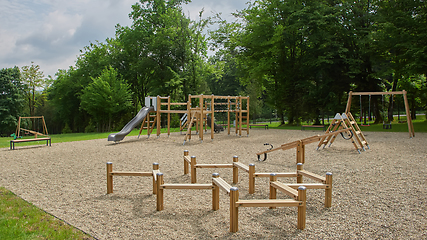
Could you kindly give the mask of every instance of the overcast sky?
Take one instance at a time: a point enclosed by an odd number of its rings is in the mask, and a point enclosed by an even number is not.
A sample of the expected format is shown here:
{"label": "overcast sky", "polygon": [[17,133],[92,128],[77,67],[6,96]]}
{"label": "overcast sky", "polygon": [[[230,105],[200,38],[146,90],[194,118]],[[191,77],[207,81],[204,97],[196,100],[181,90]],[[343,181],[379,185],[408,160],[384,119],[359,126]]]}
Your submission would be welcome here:
{"label": "overcast sky", "polygon": [[[31,65],[31,61],[40,66],[45,75],[54,76],[58,69],[66,69],[74,65],[81,49],[96,41],[104,42],[106,38],[114,37],[116,24],[127,26],[132,25],[128,15],[131,11],[131,7],[137,0],[20,0],[0,0],[0,69],[9,67]],[[185,14],[189,14],[192,19],[197,18],[199,12],[203,7],[205,11],[204,16],[212,15],[211,12],[222,13],[223,19],[233,20],[231,13],[246,7],[247,0],[194,0],[189,5],[183,6]]]}

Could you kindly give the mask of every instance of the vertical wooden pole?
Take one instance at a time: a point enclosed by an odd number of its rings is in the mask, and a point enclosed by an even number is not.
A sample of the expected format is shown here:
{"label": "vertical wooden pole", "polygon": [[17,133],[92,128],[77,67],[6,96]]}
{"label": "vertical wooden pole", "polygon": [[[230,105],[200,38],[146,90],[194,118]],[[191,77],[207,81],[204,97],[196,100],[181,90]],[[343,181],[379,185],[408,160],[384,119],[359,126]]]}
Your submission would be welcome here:
{"label": "vertical wooden pole", "polygon": [[242,99],[240,95],[239,97],[239,105],[240,103],[239,108],[239,137],[241,137],[242,131],[242,125],[243,121],[242,112]]}
{"label": "vertical wooden pole", "polygon": [[157,211],[160,211],[164,209],[163,200],[163,188],[162,190],[161,186],[163,183],[163,173],[157,173]]}
{"label": "vertical wooden pole", "polygon": [[187,130],[190,130],[188,131],[187,132],[186,138],[188,134],[188,139],[191,140],[191,127],[190,123],[193,117],[191,111],[191,95],[189,95],[189,100],[187,102]]}
{"label": "vertical wooden pole", "polygon": [[17,128],[15,134],[18,138],[20,135],[20,129],[21,117],[19,117],[18,122]]}
{"label": "vertical wooden pole", "polygon": [[298,207],[298,220],[297,228],[302,230],[305,228],[306,220],[306,187],[302,186],[299,186],[298,189],[298,195],[297,200],[302,202],[300,204]]}
{"label": "vertical wooden pole", "polygon": [[231,107],[230,96],[228,96],[227,99],[228,106],[227,117],[227,121],[228,135],[230,135],[230,117]]}
{"label": "vertical wooden pole", "polygon": [[107,162],[106,166],[107,172],[107,194],[113,193],[113,175],[111,174],[112,170],[112,162]]}
{"label": "vertical wooden pole", "polygon": [[[157,176],[153,175],[153,194],[157,194]],[[159,163],[153,163],[153,170],[159,170]]]}
{"label": "vertical wooden pole", "polygon": [[191,183],[197,183],[196,168],[196,156],[191,156]]}
{"label": "vertical wooden pole", "polygon": [[415,136],[414,131],[411,115],[408,101],[407,97],[407,93],[404,89],[403,91],[404,101],[406,114],[407,118],[408,129],[410,137],[411,138]]}
{"label": "vertical wooden pole", "polygon": [[188,150],[184,150],[184,174],[188,174],[189,170],[189,165],[187,161],[186,162],[185,157],[189,155],[189,151]]}
{"label": "vertical wooden pole", "polygon": [[[270,199],[276,199],[277,193],[277,189],[271,186],[271,183],[277,181],[277,174],[275,173],[271,173],[270,176]],[[268,207],[271,209],[275,209],[277,207]]]}
{"label": "vertical wooden pole", "polygon": [[348,95],[348,99],[345,112],[346,113],[350,112],[351,105],[352,95],[353,92],[351,90]]}
{"label": "vertical wooden pole", "polygon": [[230,188],[230,232],[237,232],[238,230],[238,207],[237,203],[239,198],[239,192],[237,187],[234,187]]}
{"label": "vertical wooden pole", "polygon": [[250,130],[249,126],[249,122],[250,118],[249,114],[250,110],[249,112],[249,105],[250,107],[249,103],[249,99],[250,99],[248,95],[247,98],[247,115],[246,113],[247,117],[247,123],[246,127],[247,131],[247,136],[249,136],[249,128]]}
{"label": "vertical wooden pole", "polygon": [[301,163],[297,163],[297,176],[298,174],[297,179],[297,183],[303,183],[303,177],[301,174],[300,175],[298,171],[302,171],[303,169],[303,164]]}
{"label": "vertical wooden pole", "polygon": [[302,141],[300,139],[296,150],[297,157],[296,155],[296,161],[297,159],[296,163],[304,163],[304,158],[305,146],[304,146]]}
{"label": "vertical wooden pole", "polygon": [[[238,167],[237,167],[233,165],[233,183],[236,184],[238,183]],[[236,162],[238,162],[238,156],[233,156],[233,163]]]}
{"label": "vertical wooden pole", "polygon": [[203,127],[204,123],[203,119],[204,115],[204,98],[203,93],[202,96],[201,94],[199,98],[200,112],[200,121],[199,126],[200,124],[199,131],[199,137],[202,142],[203,140]]}
{"label": "vertical wooden pole", "polygon": [[[219,192],[220,190],[218,185],[213,184],[212,195],[212,208],[214,211],[219,209]],[[217,173],[213,173],[212,176],[212,178],[218,178],[219,176],[219,174]]]}
{"label": "vertical wooden pole", "polygon": [[255,190],[255,164],[251,163],[250,165],[249,163],[249,194],[254,194]]}
{"label": "vertical wooden pole", "polygon": [[210,125],[211,129],[211,139],[214,139],[214,123],[215,125],[214,118],[215,120],[214,115],[214,96],[212,93],[211,100],[211,127]]}
{"label": "vertical wooden pole", "polygon": [[170,128],[171,116],[170,112],[171,108],[171,104],[170,97],[169,95],[167,101],[168,105],[168,112],[167,119],[168,137],[170,136]]}
{"label": "vertical wooden pole", "polygon": [[159,94],[157,97],[157,109],[156,113],[157,123],[157,136],[158,138],[161,132],[161,100]]}
{"label": "vertical wooden pole", "polygon": [[331,208],[332,200],[332,173],[328,172],[326,174],[326,183],[328,186],[325,190],[325,207],[329,208],[330,206]]}

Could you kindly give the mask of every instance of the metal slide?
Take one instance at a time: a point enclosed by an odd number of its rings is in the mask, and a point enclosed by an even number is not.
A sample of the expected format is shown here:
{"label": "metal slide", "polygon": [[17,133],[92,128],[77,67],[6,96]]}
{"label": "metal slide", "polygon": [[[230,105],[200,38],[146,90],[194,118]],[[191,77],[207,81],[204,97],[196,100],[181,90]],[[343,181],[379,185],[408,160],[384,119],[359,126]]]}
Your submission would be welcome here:
{"label": "metal slide", "polygon": [[143,121],[143,120],[148,114],[150,112],[154,111],[154,107],[143,107],[134,118],[125,125],[121,131],[117,133],[113,133],[108,136],[108,141],[112,141],[117,142],[123,140],[125,136],[129,134],[139,123]]}

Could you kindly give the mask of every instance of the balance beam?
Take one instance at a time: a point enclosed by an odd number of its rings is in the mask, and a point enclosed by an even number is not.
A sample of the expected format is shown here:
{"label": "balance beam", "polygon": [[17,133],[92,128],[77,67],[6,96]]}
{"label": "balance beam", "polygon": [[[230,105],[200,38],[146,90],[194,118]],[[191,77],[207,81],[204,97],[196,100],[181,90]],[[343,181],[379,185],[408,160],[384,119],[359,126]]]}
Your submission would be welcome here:
{"label": "balance beam", "polygon": [[113,176],[133,176],[148,177],[152,177],[153,179],[153,194],[157,193],[156,182],[157,178],[156,175],[159,171],[160,172],[158,163],[153,163],[153,170],[150,172],[131,172],[117,171],[113,171],[113,166],[112,162],[107,162],[107,194],[113,193]]}

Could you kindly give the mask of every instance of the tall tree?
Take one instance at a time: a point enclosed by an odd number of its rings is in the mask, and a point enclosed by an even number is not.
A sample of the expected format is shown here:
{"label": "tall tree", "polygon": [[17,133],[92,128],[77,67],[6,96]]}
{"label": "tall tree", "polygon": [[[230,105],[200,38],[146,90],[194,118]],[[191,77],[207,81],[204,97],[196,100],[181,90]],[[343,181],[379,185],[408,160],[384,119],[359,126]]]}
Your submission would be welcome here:
{"label": "tall tree", "polygon": [[122,79],[120,77],[114,68],[110,67],[105,69],[100,76],[96,78],[92,78],[93,82],[88,85],[83,91],[81,98],[81,107],[94,117],[95,120],[98,124],[100,131],[110,131],[113,118],[120,118],[119,116],[130,109],[132,96],[129,90],[129,85]]}
{"label": "tall tree", "polygon": [[24,100],[23,87],[21,83],[20,76],[20,71],[18,67],[2,69],[0,71],[0,134],[9,133],[13,132],[16,127],[18,117],[22,114]]}
{"label": "tall tree", "polygon": [[30,116],[35,116],[36,100],[36,91],[41,90],[41,88],[45,86],[46,80],[44,79],[44,75],[42,71],[40,70],[40,66],[38,65],[34,65],[34,62],[31,62],[31,66],[23,66],[21,72],[22,76],[22,80],[25,86],[26,95],[29,111]]}

